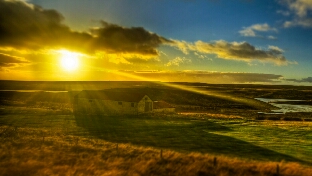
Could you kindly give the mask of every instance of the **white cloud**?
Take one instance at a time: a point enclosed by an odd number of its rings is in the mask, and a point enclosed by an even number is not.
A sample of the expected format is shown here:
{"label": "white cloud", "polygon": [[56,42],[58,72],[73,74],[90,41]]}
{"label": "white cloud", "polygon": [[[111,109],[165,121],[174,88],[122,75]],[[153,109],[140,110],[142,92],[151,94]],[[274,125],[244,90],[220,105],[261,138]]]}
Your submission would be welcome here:
{"label": "white cloud", "polygon": [[250,28],[246,28],[238,32],[243,36],[250,37],[256,37],[256,33],[251,29]]}
{"label": "white cloud", "polygon": [[296,26],[309,27],[307,28],[312,27],[312,18],[295,18],[297,19],[293,19],[292,21],[285,21],[284,23],[284,27],[287,28]]}
{"label": "white cloud", "polygon": [[165,52],[161,51],[159,51],[159,53],[164,55],[167,56],[168,56]]}
{"label": "white cloud", "polygon": [[200,54],[196,52],[193,53],[197,56],[197,57],[201,59],[205,59],[207,57],[204,55]]}
{"label": "white cloud", "polygon": [[289,21],[285,21],[284,23],[284,27],[288,28],[289,27],[299,26],[306,27],[312,27],[312,19],[311,15],[312,9],[312,1],[310,0],[281,0],[280,2],[286,6],[290,11],[290,12],[294,14],[294,18]]}
{"label": "white cloud", "polygon": [[279,10],[275,12],[279,13],[277,14],[281,14],[285,16],[289,16],[290,14],[290,12],[288,11]]}
{"label": "white cloud", "polygon": [[277,32],[279,31],[275,28],[271,27],[266,23],[262,24],[255,24],[251,26],[247,27],[245,27],[240,31],[238,32],[243,36],[249,37],[253,37],[260,36],[256,34],[256,31],[265,32],[272,31]]}
{"label": "white cloud", "polygon": [[188,52],[187,48],[188,44],[187,42],[182,40],[183,41],[179,41],[175,40],[174,45],[178,47],[184,54],[188,54]]}
{"label": "white cloud", "polygon": [[268,39],[275,40],[278,38],[276,37],[271,35],[267,37]]}
{"label": "white cloud", "polygon": [[[208,42],[198,41],[194,43],[189,43],[183,42],[182,46],[177,43],[181,42],[176,40],[172,45],[178,49],[184,52],[193,51],[198,53],[207,54],[215,54],[218,58],[230,60],[243,61],[248,63],[253,61],[257,61],[265,63],[270,62],[268,63],[273,63],[276,65],[281,65],[296,64],[295,62],[291,62],[286,59],[283,55],[283,50],[276,46],[269,46],[267,50],[262,49],[258,49],[254,46],[246,42],[229,42],[222,40],[212,42]],[[175,42],[178,44],[174,46]],[[183,48],[179,47],[183,46]]]}
{"label": "white cloud", "polygon": [[181,64],[185,63],[189,63],[193,62],[189,59],[182,57],[184,58],[178,57],[174,58],[176,59],[171,60],[166,64],[164,65],[169,66],[179,66]]}
{"label": "white cloud", "polygon": [[269,45],[268,49],[269,48],[271,50],[278,51],[278,52],[282,53],[285,51],[280,48],[276,46]]}
{"label": "white cloud", "polygon": [[307,16],[308,12],[308,11],[312,10],[312,1],[310,0],[284,0],[287,4],[289,9],[294,11],[295,12],[297,16],[302,17],[303,17]]}
{"label": "white cloud", "polygon": [[294,22],[290,21],[285,21],[283,25],[286,29],[287,28],[290,27],[295,26]]}
{"label": "white cloud", "polygon": [[266,23],[262,24],[256,24],[251,26],[252,29],[259,31],[277,31],[277,29],[276,28],[272,28]]}

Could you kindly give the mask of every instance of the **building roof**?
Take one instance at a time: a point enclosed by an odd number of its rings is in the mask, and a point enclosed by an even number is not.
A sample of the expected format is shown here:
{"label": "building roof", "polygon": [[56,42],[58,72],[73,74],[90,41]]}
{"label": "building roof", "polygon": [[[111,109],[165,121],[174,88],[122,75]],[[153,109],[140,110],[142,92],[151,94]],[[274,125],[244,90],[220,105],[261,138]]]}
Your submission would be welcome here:
{"label": "building roof", "polygon": [[168,103],[164,101],[154,101],[153,104],[153,109],[157,109],[170,108],[175,108],[173,106]]}
{"label": "building roof", "polygon": [[76,98],[98,99],[105,100],[121,101],[128,102],[139,102],[145,95],[145,94],[137,92],[116,91],[112,90],[83,90],[82,92],[77,95],[76,94]]}

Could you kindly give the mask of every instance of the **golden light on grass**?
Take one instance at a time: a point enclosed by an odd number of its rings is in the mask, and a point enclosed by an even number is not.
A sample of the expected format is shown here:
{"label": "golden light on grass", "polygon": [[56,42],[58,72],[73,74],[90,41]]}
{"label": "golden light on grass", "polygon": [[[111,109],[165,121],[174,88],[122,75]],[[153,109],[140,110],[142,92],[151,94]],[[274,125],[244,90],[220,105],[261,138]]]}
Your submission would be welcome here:
{"label": "golden light on grass", "polygon": [[70,72],[77,70],[79,67],[79,58],[80,54],[78,53],[73,52],[65,50],[60,50],[62,51],[59,51],[61,55],[60,62],[60,64],[63,70]]}
{"label": "golden light on grass", "polygon": [[[161,150],[150,147],[141,147],[129,144],[120,143],[116,149],[116,143],[109,142],[101,139],[91,138],[86,138],[82,136],[73,136],[58,130],[50,132],[46,129],[40,128],[28,128],[20,127],[15,129],[8,126],[0,126],[1,131],[6,130],[8,135],[1,137],[0,150],[0,175],[102,175],[188,175],[192,176],[199,175],[235,175],[239,176],[254,175],[291,175],[306,176],[310,175],[312,169],[308,166],[293,162],[275,162],[253,161],[236,158],[230,158],[225,156],[197,153],[181,153],[167,149]],[[65,135],[56,135],[60,133]],[[159,155],[162,150],[162,156]]]}

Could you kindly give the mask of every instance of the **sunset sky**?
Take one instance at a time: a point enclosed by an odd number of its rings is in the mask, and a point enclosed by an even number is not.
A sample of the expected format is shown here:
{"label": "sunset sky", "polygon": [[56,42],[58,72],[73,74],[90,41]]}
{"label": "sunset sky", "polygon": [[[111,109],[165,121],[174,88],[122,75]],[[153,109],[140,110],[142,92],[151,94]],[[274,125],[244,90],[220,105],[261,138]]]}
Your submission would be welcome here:
{"label": "sunset sky", "polygon": [[107,81],[137,80],[174,82],[179,81],[216,83],[243,83],[312,85],[312,0],[104,0],[0,0],[0,79],[13,80]]}

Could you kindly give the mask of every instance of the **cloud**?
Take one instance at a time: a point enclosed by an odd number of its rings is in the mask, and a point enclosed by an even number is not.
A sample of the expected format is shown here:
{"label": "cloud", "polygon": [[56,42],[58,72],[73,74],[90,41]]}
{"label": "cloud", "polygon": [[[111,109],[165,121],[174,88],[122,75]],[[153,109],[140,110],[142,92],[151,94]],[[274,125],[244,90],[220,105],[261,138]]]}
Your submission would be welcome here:
{"label": "cloud", "polygon": [[62,41],[66,34],[72,34],[69,28],[61,23],[63,16],[54,10],[45,10],[38,6],[32,5],[27,3],[23,1],[8,1],[0,0],[0,39],[0,46],[27,49],[37,49],[41,48],[45,46],[53,46],[57,45],[57,41]]}
{"label": "cloud", "polygon": [[231,60],[235,60],[249,62],[256,60],[262,62],[270,62],[276,65],[283,65],[294,64],[288,60],[283,56],[283,50],[275,46],[269,46],[268,50],[264,50],[258,49],[246,42],[229,42],[222,40],[220,40],[208,43],[202,41],[198,41],[194,43],[187,43],[184,41],[180,41],[174,40],[174,44],[170,44],[184,52],[193,51],[200,53],[211,54],[215,54],[218,58]]}
{"label": "cloud", "polygon": [[256,37],[256,34],[253,29],[247,28],[242,29],[244,30],[239,31],[239,32],[242,36],[251,37]]}
{"label": "cloud", "polygon": [[250,28],[257,31],[277,31],[277,29],[276,28],[272,28],[266,23],[262,24],[256,24],[249,27]]}
{"label": "cloud", "polygon": [[184,41],[173,40],[174,42],[175,43],[171,43],[171,45],[176,47],[180,49],[184,54],[188,54],[189,52],[189,46],[190,44],[188,42]]}
{"label": "cloud", "polygon": [[290,14],[290,12],[289,11],[277,10],[276,13],[281,14],[285,16],[289,16]]}
{"label": "cloud", "polygon": [[298,26],[306,27],[308,28],[312,27],[312,18],[296,18],[291,21],[285,21],[283,25],[284,25],[285,28],[293,27]]}
{"label": "cloud", "polygon": [[147,80],[151,80],[176,82],[192,82],[215,83],[225,83],[223,84],[232,83],[268,83],[281,82],[283,77],[280,75],[271,74],[249,73],[226,73],[220,72],[198,71],[187,71],[189,70],[181,71],[157,71],[154,70],[150,71],[120,71],[136,78]]}
{"label": "cloud", "polygon": [[294,18],[289,21],[285,21],[284,23],[284,27],[288,28],[289,27],[299,26],[306,27],[312,27],[312,19],[311,15],[312,9],[312,1],[308,0],[280,0],[280,3],[284,5],[289,9],[290,13],[294,14]]}
{"label": "cloud", "polygon": [[302,17],[303,17],[307,16],[308,12],[308,11],[312,10],[312,1],[308,0],[286,0],[282,1],[285,2],[287,4],[289,9],[295,12],[297,16]]}
{"label": "cloud", "polygon": [[194,52],[194,56],[195,54],[198,58],[202,59],[207,58],[203,55],[199,54],[196,52]]}
{"label": "cloud", "polygon": [[312,77],[307,77],[309,78],[305,78],[301,79],[301,82],[307,82],[312,83]]}
{"label": "cloud", "polygon": [[125,28],[117,25],[108,23],[104,21],[101,21],[102,27],[96,28],[91,29],[91,33],[95,36],[93,45],[99,49],[102,49],[108,52],[117,53],[129,52],[130,53],[137,53],[145,55],[158,55],[156,48],[161,44],[166,43],[170,43],[170,41],[153,33],[147,31],[141,27]]}
{"label": "cloud", "polygon": [[308,78],[299,79],[301,80],[295,79],[287,79],[285,80],[290,81],[300,83],[306,82],[307,83],[312,83],[312,77],[306,77]]}
{"label": "cloud", "polygon": [[280,48],[276,46],[269,45],[269,47],[268,47],[271,51],[275,51],[281,53],[283,53],[285,51]]}
{"label": "cloud", "polygon": [[30,4],[25,1],[15,0],[0,0],[0,47],[28,50],[57,49],[66,49],[89,53],[101,52],[112,53],[130,53],[132,54],[156,56],[158,55],[157,48],[160,45],[166,43],[170,43],[170,41],[156,34],[150,32],[141,27],[136,27],[128,28],[102,21],[100,27],[90,29],[90,31],[82,32],[78,32],[74,31],[63,23],[64,18],[58,11],[43,9],[42,7]]}
{"label": "cloud", "polygon": [[194,55],[203,60],[207,60],[212,61],[214,60],[211,58],[209,58],[205,55],[200,54],[196,52],[194,52]]}
{"label": "cloud", "polygon": [[247,27],[245,27],[241,30],[239,32],[242,36],[249,37],[261,37],[261,36],[256,34],[256,31],[265,32],[272,31],[277,32],[279,31],[275,28],[270,27],[267,23],[263,23],[265,24],[255,24],[251,26]]}
{"label": "cloud", "polygon": [[12,67],[16,67],[23,66],[29,63],[30,62],[24,59],[24,58],[13,56],[6,54],[0,53],[0,70],[11,67],[12,69]]}
{"label": "cloud", "polygon": [[174,58],[176,59],[171,60],[166,64],[164,65],[167,66],[179,66],[181,64],[186,63],[190,63],[193,62],[189,59],[184,58],[183,56],[183,58],[179,57]]}
{"label": "cloud", "polygon": [[275,40],[278,38],[276,37],[271,35],[266,37],[269,39],[274,40]]}

